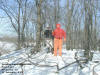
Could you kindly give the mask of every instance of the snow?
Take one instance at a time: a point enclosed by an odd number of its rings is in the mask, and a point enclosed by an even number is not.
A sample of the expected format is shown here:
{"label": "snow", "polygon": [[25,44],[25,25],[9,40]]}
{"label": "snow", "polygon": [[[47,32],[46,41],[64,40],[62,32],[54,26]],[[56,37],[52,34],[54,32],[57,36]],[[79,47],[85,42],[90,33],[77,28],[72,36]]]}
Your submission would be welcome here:
{"label": "snow", "polygon": [[[65,68],[64,69],[63,67],[71,63],[76,61],[75,58],[75,53],[78,51],[74,49],[75,50],[67,50],[63,48],[62,53],[62,57],[60,56],[55,56],[51,53],[47,53],[45,52],[45,48],[40,52],[36,54],[31,55],[31,58],[29,58],[30,51],[32,48],[30,47],[28,48],[24,48],[20,50],[10,52],[9,54],[5,54],[1,56],[0,57],[0,75],[22,75],[22,73],[18,73],[18,72],[22,72],[23,69],[23,75],[93,75],[94,72],[95,74],[99,75],[100,71],[100,64],[99,64],[100,62],[97,63],[95,62],[94,61],[100,60],[100,53],[95,51],[94,50],[93,61],[91,61],[88,63],[84,65],[86,66],[82,69],[80,69],[79,65],[77,63],[73,63],[73,64]],[[9,67],[6,67],[10,64],[13,64],[11,65],[10,66],[10,67],[12,66],[16,73],[6,73],[6,71],[4,70],[4,73],[2,73],[2,69],[8,69],[7,68],[9,69]],[[23,66],[19,65],[18,64],[19,63],[23,63],[24,64]],[[82,50],[80,48],[79,53],[80,53],[84,50]],[[12,65],[16,63],[17,65]],[[8,64],[8,65],[6,65],[4,64]],[[9,46],[8,44],[7,46]],[[61,69],[62,67],[63,69]],[[59,70],[60,69],[62,70]]]}
{"label": "snow", "polygon": [[0,41],[0,50],[1,54],[4,54],[12,51],[16,49],[16,45],[14,43],[4,42]]}

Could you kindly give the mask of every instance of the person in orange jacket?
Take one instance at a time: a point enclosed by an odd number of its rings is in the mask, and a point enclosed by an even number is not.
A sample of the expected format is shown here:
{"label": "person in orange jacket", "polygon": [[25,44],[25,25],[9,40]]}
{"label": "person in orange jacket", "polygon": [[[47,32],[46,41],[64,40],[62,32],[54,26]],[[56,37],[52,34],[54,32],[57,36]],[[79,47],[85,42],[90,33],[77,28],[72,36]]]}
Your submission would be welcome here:
{"label": "person in orange jacket", "polygon": [[62,29],[61,28],[60,24],[56,24],[56,28],[52,33],[52,34],[54,37],[54,56],[57,56],[57,49],[59,49],[59,56],[62,56],[62,49],[63,39],[63,37],[65,42],[66,40],[66,34],[64,30]]}

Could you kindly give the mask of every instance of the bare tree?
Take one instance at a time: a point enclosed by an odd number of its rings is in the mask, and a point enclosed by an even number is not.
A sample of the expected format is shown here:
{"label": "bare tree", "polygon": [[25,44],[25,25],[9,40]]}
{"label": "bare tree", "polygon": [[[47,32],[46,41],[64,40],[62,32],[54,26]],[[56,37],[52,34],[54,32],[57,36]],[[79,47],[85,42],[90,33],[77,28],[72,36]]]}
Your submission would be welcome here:
{"label": "bare tree", "polygon": [[42,26],[41,19],[42,21],[41,13],[42,1],[43,0],[35,0],[36,4],[37,12],[37,25],[36,32],[37,30],[36,35],[36,45],[32,51],[33,54],[35,51],[37,52],[41,50],[41,30]]}
{"label": "bare tree", "polygon": [[[3,0],[2,3],[1,9],[5,12],[9,19],[13,28],[16,32],[18,36],[18,41],[17,39],[18,43],[17,44],[18,48],[21,48],[21,46],[25,45],[23,44],[24,42],[25,37],[24,39],[25,36],[24,35],[24,30],[27,23],[26,11],[27,9],[26,8],[27,4],[27,0],[24,1],[26,2],[19,0],[15,0],[14,2],[18,4],[16,5],[10,5],[6,3],[6,0]],[[8,1],[8,3],[9,3],[9,2]],[[24,9],[24,7],[25,7],[25,8]],[[16,9],[15,10],[15,8],[16,8]]]}
{"label": "bare tree", "polygon": [[[5,12],[9,19],[13,28],[16,32],[18,37],[17,45],[19,49],[20,48],[26,43],[27,40],[30,43],[28,40],[31,40],[36,38],[36,45],[32,51],[34,54],[34,51],[38,51],[37,52],[41,50],[41,42],[42,42],[44,37],[40,35],[42,35],[42,31],[46,29],[44,28],[48,26],[51,27],[53,29],[55,28],[55,24],[60,22],[62,26],[64,23],[66,31],[67,34],[66,49],[85,49],[86,52],[85,52],[87,56],[85,57],[89,57],[89,54],[92,49],[95,50],[96,50],[98,45],[97,46],[98,40],[99,28],[99,22],[98,24],[99,19],[97,15],[98,9],[99,11],[98,0],[97,1],[97,2],[94,0],[66,0],[66,4],[63,8],[62,5],[60,3],[61,0],[36,0],[32,1],[28,0],[13,0],[14,2],[13,4],[9,4],[9,1],[11,0],[1,0],[0,3],[0,9],[1,9]],[[36,37],[35,35],[36,33]]]}

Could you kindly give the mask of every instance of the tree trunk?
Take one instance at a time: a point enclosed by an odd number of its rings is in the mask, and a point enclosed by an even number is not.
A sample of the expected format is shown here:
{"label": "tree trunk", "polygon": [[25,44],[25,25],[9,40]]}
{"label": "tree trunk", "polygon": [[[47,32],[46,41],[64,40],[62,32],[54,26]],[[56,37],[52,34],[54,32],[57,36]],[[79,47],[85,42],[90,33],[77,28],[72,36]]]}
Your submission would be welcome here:
{"label": "tree trunk", "polygon": [[90,43],[91,35],[90,26],[92,25],[92,21],[91,17],[92,19],[92,14],[90,4],[91,1],[86,1],[84,2],[85,10],[85,41],[84,46],[85,44],[84,49],[85,49],[84,56],[88,59],[87,62],[90,60],[92,55],[90,51]]}
{"label": "tree trunk", "polygon": [[37,26],[36,39],[36,46],[35,46],[33,51],[32,49],[32,53],[37,52],[39,52],[41,49],[41,30],[42,26],[41,19],[41,8],[42,0],[38,0],[40,1],[36,0],[37,12]]}

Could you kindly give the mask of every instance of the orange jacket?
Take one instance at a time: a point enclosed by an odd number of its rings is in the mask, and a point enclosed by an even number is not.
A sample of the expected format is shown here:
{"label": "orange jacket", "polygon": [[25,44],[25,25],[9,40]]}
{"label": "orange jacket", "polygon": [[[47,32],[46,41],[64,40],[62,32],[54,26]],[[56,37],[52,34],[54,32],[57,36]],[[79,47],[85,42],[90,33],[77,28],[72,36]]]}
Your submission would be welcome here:
{"label": "orange jacket", "polygon": [[65,40],[66,38],[66,34],[64,30],[62,28],[61,30],[60,24],[56,24],[56,28],[52,33],[53,36],[58,39],[62,39],[64,37]]}

